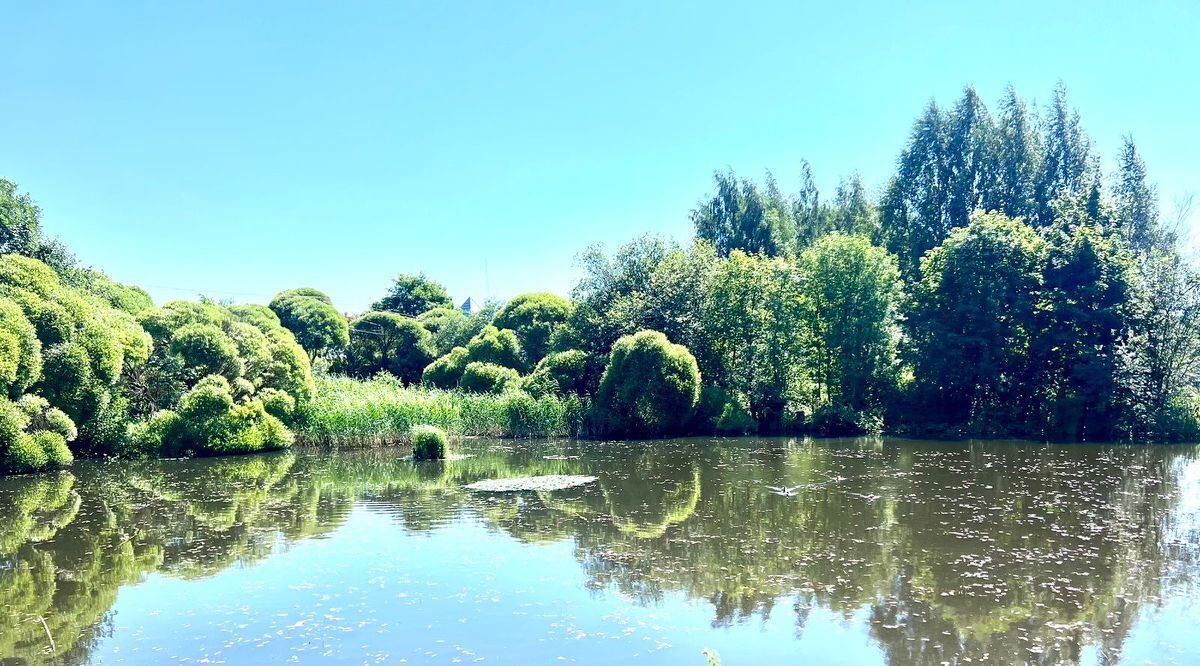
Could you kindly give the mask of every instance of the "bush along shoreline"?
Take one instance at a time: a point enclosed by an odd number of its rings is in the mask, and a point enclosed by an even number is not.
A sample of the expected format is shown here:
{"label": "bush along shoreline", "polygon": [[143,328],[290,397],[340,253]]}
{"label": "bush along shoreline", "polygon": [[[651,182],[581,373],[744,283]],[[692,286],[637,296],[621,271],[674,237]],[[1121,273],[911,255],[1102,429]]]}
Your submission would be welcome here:
{"label": "bush along shoreline", "polygon": [[423,275],[400,274],[365,314],[345,315],[327,294],[309,287],[286,289],[265,305],[175,301],[157,306],[146,292],[79,264],[62,244],[43,235],[40,208],[15,183],[0,178],[0,473],[26,473],[65,467],[77,458],[230,455],[302,446],[355,447],[413,443],[437,428],[448,436],[636,438],[684,435],[805,434],[836,436],[877,433],[946,438],[996,437],[1054,441],[1200,441],[1200,274],[1180,249],[1184,214],[1164,215],[1137,147],[1127,138],[1114,162],[1101,161],[1061,86],[1040,116],[1010,89],[993,113],[970,87],[948,109],[932,104],[920,114],[879,197],[853,177],[823,196],[806,166],[791,195],[770,176],[760,183],[725,171],[714,174],[714,189],[690,212],[696,235],[687,243],[646,235],[610,252],[592,246],[577,256],[581,276],[568,298],[538,291],[477,309],[458,307],[441,284]]}

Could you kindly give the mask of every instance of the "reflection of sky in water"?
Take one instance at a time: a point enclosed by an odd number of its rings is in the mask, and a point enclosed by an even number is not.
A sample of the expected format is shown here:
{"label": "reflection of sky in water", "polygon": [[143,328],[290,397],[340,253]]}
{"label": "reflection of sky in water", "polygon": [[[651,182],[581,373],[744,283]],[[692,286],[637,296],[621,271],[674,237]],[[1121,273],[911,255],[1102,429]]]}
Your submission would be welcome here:
{"label": "reflection of sky in water", "polygon": [[[704,664],[701,648],[715,648],[727,665],[776,663],[928,665],[984,663],[1199,664],[1200,465],[1195,448],[957,444],[876,440],[819,442],[749,439],[610,444],[466,441],[460,460],[414,465],[394,450],[78,466],[70,474],[0,480],[0,563],[0,655],[47,661],[43,616],[69,663],[469,663]],[[478,479],[562,473],[589,473],[599,479],[580,488],[549,493],[476,494],[461,487]],[[796,487],[793,496],[777,495],[768,486]]]}
{"label": "reflection of sky in water", "polygon": [[475,663],[581,663],[619,663],[632,657],[651,664],[705,663],[700,651],[708,646],[725,655],[752,653],[773,663],[799,659],[822,664],[877,662],[882,656],[865,631],[865,612],[850,622],[817,609],[797,642],[791,613],[779,612],[765,622],[756,619],[713,632],[711,605],[673,592],[659,605],[632,604],[613,591],[589,591],[569,541],[524,545],[467,517],[427,534],[406,535],[391,516],[360,505],[330,537],[299,542],[267,563],[245,568],[235,567],[201,581],[184,581],[153,575],[145,583],[123,591],[115,606],[115,636],[102,642],[94,655],[105,663],[177,660],[241,663],[327,660],[348,663]]}

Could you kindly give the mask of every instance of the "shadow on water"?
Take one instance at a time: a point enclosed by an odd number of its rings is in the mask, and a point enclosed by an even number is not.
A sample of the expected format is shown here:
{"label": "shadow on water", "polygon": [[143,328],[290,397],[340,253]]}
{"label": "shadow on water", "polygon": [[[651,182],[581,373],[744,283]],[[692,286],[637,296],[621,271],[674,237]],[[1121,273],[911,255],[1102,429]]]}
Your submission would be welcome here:
{"label": "shadow on water", "polygon": [[[395,529],[415,536],[482,524],[492,537],[528,545],[567,542],[592,595],[616,595],[637,607],[701,601],[710,610],[705,632],[786,616],[789,642],[804,638],[813,612],[823,611],[864,627],[884,664],[1121,662],[1126,641],[1146,609],[1169,614],[1172,600],[1195,598],[1200,477],[1195,447],[1045,446],[1011,443],[936,443],[898,440],[687,440],[611,443],[468,441],[461,448],[466,457],[437,463],[413,463],[394,450],[329,453],[301,452],[227,459],[80,464],[71,473],[0,480],[0,658],[22,663],[86,663],[117,629],[110,612],[121,588],[143,581],[199,581],[234,567],[273,567],[272,556],[309,539],[333,539],[355,507],[389,517]],[[467,492],[461,486],[481,479],[540,474],[589,474],[599,479],[587,487],[549,493],[489,494]]]}

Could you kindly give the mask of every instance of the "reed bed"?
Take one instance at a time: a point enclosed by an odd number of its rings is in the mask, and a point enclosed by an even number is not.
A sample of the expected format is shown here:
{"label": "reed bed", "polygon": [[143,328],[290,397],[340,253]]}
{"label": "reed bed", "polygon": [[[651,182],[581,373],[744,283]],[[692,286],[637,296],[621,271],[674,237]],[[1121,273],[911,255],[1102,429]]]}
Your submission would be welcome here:
{"label": "reed bed", "polygon": [[360,380],[337,376],[318,376],[316,397],[299,410],[294,428],[299,442],[303,444],[341,448],[378,446],[406,443],[409,431],[416,425],[433,425],[459,436],[530,437],[576,436],[582,427],[585,407],[578,399],[550,396],[535,398],[521,391],[512,391],[497,396],[406,386],[390,376],[383,375],[372,379]]}

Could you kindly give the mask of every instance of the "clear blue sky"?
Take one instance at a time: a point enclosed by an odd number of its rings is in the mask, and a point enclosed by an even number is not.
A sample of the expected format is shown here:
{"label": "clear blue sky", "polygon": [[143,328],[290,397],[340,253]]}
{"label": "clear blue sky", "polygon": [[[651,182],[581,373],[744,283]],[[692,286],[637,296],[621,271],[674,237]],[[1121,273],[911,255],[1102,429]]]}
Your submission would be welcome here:
{"label": "clear blue sky", "polygon": [[645,231],[689,237],[688,210],[709,190],[712,170],[726,166],[755,177],[772,168],[786,189],[793,190],[800,158],[808,158],[824,191],[856,169],[873,189],[884,184],[916,114],[931,96],[948,105],[970,83],[991,103],[1010,81],[1027,97],[1045,101],[1058,78],[1065,82],[1109,168],[1121,135],[1133,133],[1165,201],[1200,188],[1200,2],[782,2],[766,4],[721,2],[179,2],[57,3],[21,0],[6,4],[0,54],[5,72],[0,87],[0,174],[16,181],[42,204],[46,227],[88,263],[149,289],[158,302],[197,294],[264,302],[279,289],[306,284],[328,291],[343,310],[360,310],[381,293],[394,273],[423,271],[446,284],[455,297],[508,297],[529,290],[569,291],[575,252],[597,240],[611,247]]}

